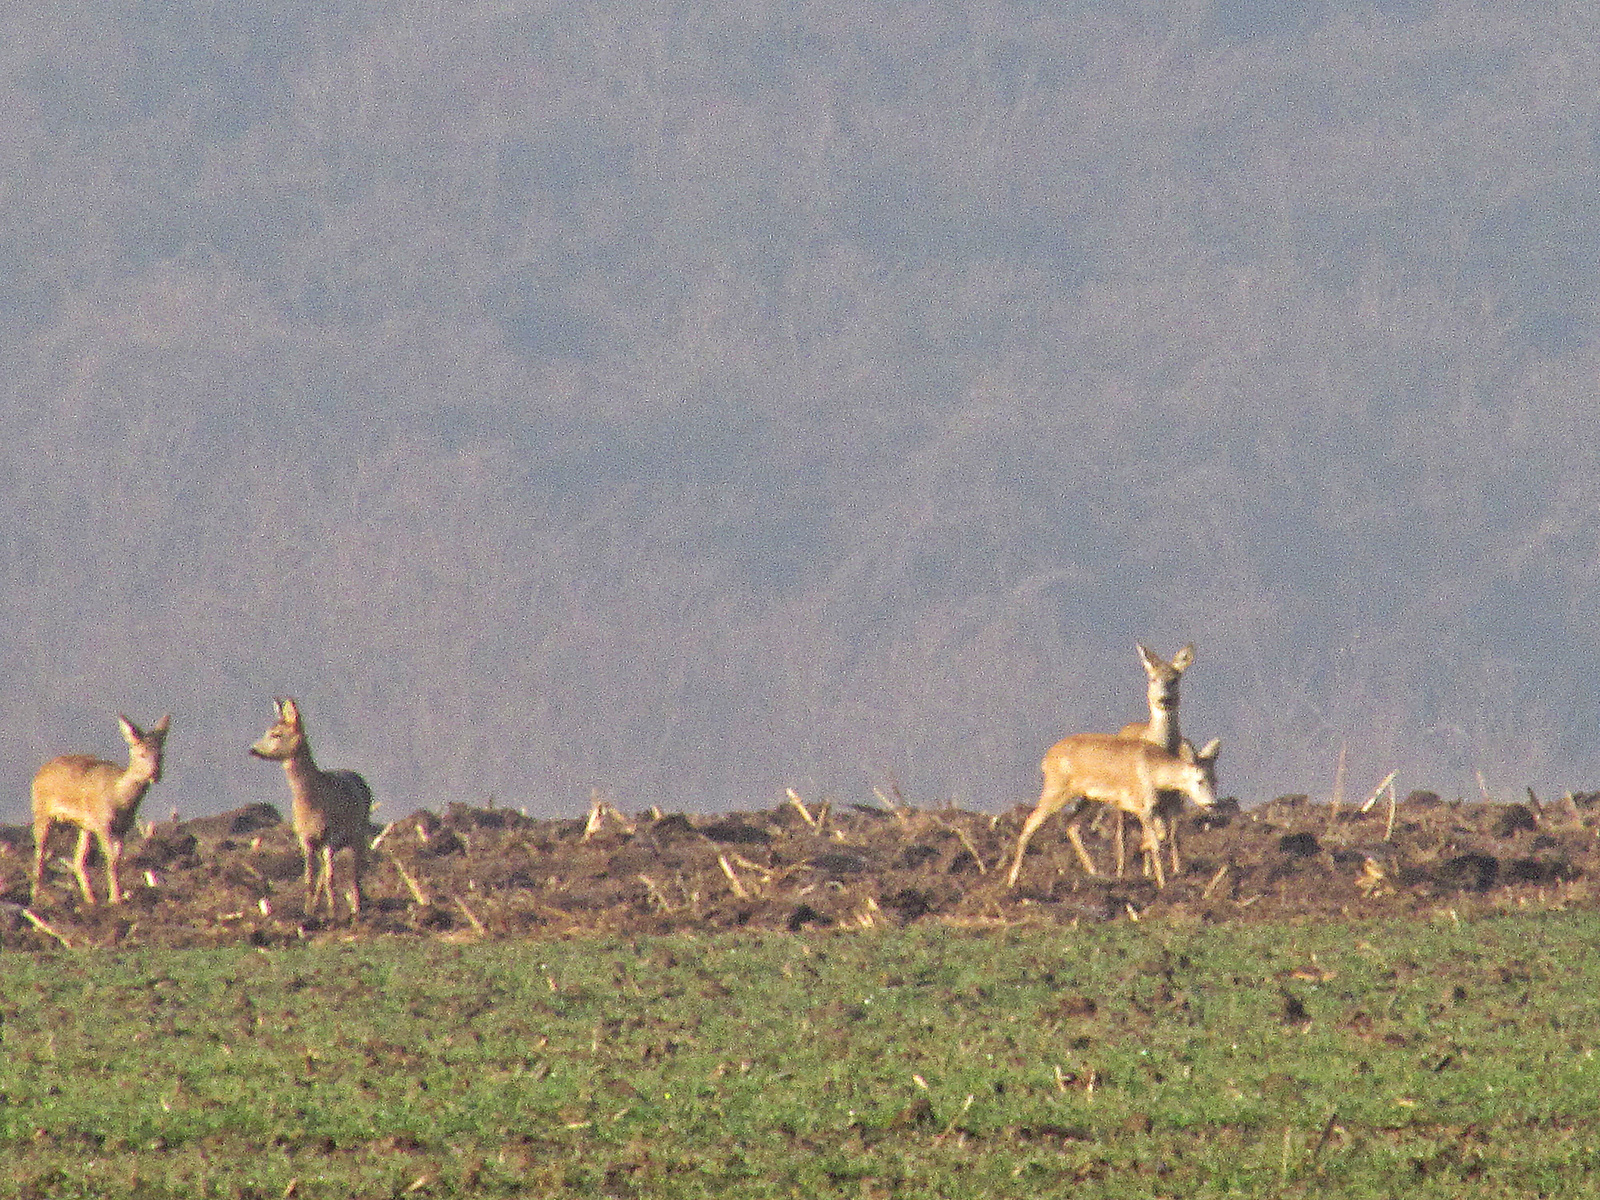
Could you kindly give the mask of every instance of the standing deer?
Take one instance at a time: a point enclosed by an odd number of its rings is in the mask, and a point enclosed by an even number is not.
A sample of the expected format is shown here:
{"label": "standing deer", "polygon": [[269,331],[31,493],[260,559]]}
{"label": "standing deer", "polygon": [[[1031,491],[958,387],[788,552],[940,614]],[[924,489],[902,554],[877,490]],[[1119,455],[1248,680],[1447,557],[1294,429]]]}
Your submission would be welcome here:
{"label": "standing deer", "polygon": [[[1143,740],[1163,748],[1169,753],[1176,754],[1183,743],[1178,722],[1181,676],[1194,662],[1194,646],[1190,643],[1178,651],[1170,662],[1163,661],[1160,656],[1142,645],[1135,646],[1147,675],[1147,694],[1150,716],[1148,720],[1126,724],[1119,731],[1118,736]],[[1114,813],[1115,833],[1116,876],[1122,879],[1125,868],[1124,820],[1122,813]],[[1181,798],[1169,793],[1163,797],[1166,809],[1174,811],[1173,838],[1170,842],[1174,864],[1173,871],[1177,872],[1176,812],[1181,810]]]}
{"label": "standing deer", "polygon": [[347,770],[322,771],[314,762],[295,700],[276,699],[277,721],[250,749],[251,754],[266,760],[282,761],[292,795],[292,823],[304,856],[305,913],[309,918],[314,912],[318,897],[326,895],[330,918],[336,914],[332,888],[334,853],[347,846],[352,852],[354,863],[354,887],[348,899],[352,916],[359,916],[362,902],[361,884],[371,834],[369,821],[372,799],[370,788],[360,774]]}
{"label": "standing deer", "polygon": [[1177,754],[1181,739],[1178,723],[1181,676],[1194,660],[1194,649],[1191,643],[1179,650],[1169,664],[1143,645],[1138,645],[1137,650],[1148,678],[1147,693],[1150,715],[1147,721],[1129,723],[1120,730],[1118,736],[1125,738],[1138,738],[1163,748],[1170,754]]}
{"label": "standing deer", "polygon": [[1175,755],[1144,741],[1105,734],[1078,734],[1065,738],[1050,749],[1041,762],[1044,784],[1039,802],[1022,829],[1006,886],[1014,889],[1029,840],[1044,821],[1071,801],[1077,801],[1068,819],[1067,834],[1087,874],[1099,874],[1076,829],[1090,803],[1100,803],[1136,817],[1143,831],[1142,849],[1149,857],[1159,888],[1166,885],[1160,855],[1162,820],[1158,814],[1159,792],[1172,791],[1188,797],[1203,809],[1215,805],[1214,763],[1221,744],[1215,741],[1198,753],[1184,744]]}
{"label": "standing deer", "polygon": [[137,809],[150,785],[160,780],[164,742],[170,726],[169,713],[145,734],[125,716],[118,716],[120,728],[130,750],[126,768],[88,755],[62,755],[47,762],[31,783],[35,853],[30,902],[36,902],[41,885],[48,835],[54,822],[77,826],[80,834],[72,865],[87,905],[96,903],[86,869],[91,837],[98,841],[105,863],[109,903],[118,904],[123,898],[117,873],[125,838],[134,825]]}

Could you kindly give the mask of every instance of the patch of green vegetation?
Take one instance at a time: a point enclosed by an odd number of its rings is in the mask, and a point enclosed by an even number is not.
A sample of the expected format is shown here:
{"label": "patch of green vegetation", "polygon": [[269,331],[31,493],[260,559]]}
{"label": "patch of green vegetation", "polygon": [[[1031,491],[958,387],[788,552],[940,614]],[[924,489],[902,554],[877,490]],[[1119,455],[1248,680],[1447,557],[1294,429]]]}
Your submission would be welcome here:
{"label": "patch of green vegetation", "polygon": [[1600,920],[1589,912],[1431,924],[1205,927],[1129,923],[1053,931],[917,929],[851,934],[481,944],[343,943],[269,952],[237,950],[7,956],[0,978],[0,1194],[36,1197],[295,1197],[607,1194],[621,1196],[1030,1196],[1072,1188],[1073,1195],[1577,1195],[1600,1185]]}

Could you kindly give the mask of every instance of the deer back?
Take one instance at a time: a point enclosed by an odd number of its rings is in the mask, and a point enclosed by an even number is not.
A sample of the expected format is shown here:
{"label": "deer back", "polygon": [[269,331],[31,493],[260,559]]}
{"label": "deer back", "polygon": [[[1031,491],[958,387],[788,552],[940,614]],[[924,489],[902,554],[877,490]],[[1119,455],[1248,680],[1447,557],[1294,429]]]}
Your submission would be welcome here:
{"label": "deer back", "polygon": [[1047,774],[1062,779],[1070,793],[1134,811],[1154,805],[1157,790],[1183,791],[1204,808],[1215,802],[1209,781],[1210,761],[1199,761],[1191,748],[1188,754],[1172,754],[1149,742],[1105,734],[1077,734],[1059,741],[1046,755],[1040,767]]}
{"label": "deer back", "polygon": [[116,804],[116,788],[125,770],[122,766],[89,756],[73,754],[58,757],[43,765],[33,781],[33,803],[36,818],[47,816],[83,826],[110,824]]}
{"label": "deer back", "polygon": [[132,827],[137,807],[151,783],[160,780],[164,740],[171,723],[169,713],[146,734],[125,717],[118,718],[131,755],[126,767],[85,754],[65,754],[47,762],[37,773],[31,787],[35,822],[55,819],[120,836]]}

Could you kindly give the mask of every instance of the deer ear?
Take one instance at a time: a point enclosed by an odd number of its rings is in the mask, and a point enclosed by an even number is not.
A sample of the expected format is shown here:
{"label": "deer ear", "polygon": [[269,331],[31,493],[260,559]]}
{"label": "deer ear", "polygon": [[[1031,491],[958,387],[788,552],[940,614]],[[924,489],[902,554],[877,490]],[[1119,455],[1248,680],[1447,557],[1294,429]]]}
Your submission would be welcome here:
{"label": "deer ear", "polygon": [[118,722],[125,740],[131,745],[137,742],[142,736],[136,725],[124,715],[119,715]]}
{"label": "deer ear", "polygon": [[298,724],[299,720],[298,711],[296,703],[292,698],[284,698],[279,703],[279,711],[282,718],[292,724]]}
{"label": "deer ear", "polygon": [[1173,658],[1171,665],[1175,670],[1182,671],[1187,670],[1194,660],[1194,648],[1192,644],[1187,644]]}
{"label": "deer ear", "polygon": [[170,728],[171,714],[167,713],[148,731],[153,736],[164,737]]}
{"label": "deer ear", "polygon": [[1159,672],[1162,665],[1158,656],[1140,643],[1136,649],[1147,673],[1153,676]]}
{"label": "deer ear", "polygon": [[1214,763],[1220,754],[1221,744],[1221,738],[1214,738],[1198,753],[1197,757],[1199,761]]}

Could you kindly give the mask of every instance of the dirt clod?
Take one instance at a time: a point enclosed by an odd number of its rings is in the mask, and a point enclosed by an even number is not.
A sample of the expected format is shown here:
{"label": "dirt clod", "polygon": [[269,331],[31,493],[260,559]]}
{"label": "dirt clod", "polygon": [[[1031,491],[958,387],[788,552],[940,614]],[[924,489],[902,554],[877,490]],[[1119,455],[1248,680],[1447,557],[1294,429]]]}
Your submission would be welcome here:
{"label": "dirt clod", "polygon": [[[1015,890],[1004,883],[1027,805],[999,814],[834,803],[703,817],[657,811],[590,824],[580,819],[533,819],[511,809],[450,803],[443,813],[419,810],[384,830],[366,880],[367,906],[353,931],[359,934],[473,939],[657,933],[720,928],[801,932],[934,922],[976,926],[1171,918],[1203,922],[1427,915],[1468,905],[1587,904],[1600,859],[1600,793],[1582,793],[1539,805],[1444,802],[1432,793],[1412,792],[1391,819],[1386,804],[1365,813],[1290,795],[1249,810],[1225,800],[1214,812],[1180,819],[1183,866],[1160,891],[1133,860],[1124,878],[1085,874],[1056,820],[1033,839]],[[0,948],[25,949],[118,945],[288,945],[307,938],[350,936],[350,924],[304,914],[299,847],[278,809],[262,803],[217,816],[158,824],[130,846],[122,877],[133,885],[122,909],[84,908],[61,856],[71,851],[64,833],[47,862],[46,885],[33,911],[53,933],[26,919],[33,837],[26,827],[0,826]],[[1086,827],[1084,839],[1104,873],[1112,861],[1109,821]],[[347,878],[348,856],[340,856],[337,879]],[[1301,1017],[1286,999],[1285,1021]]]}

